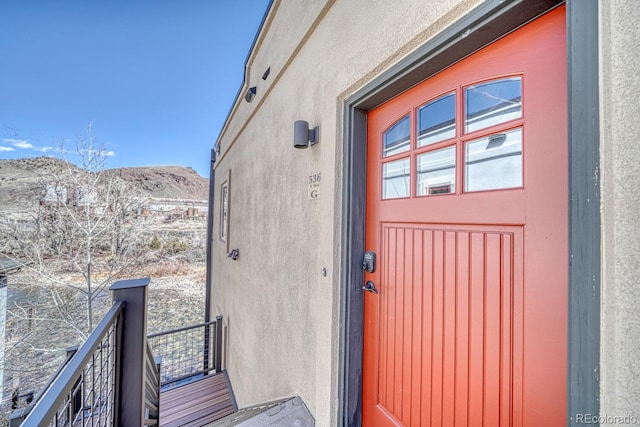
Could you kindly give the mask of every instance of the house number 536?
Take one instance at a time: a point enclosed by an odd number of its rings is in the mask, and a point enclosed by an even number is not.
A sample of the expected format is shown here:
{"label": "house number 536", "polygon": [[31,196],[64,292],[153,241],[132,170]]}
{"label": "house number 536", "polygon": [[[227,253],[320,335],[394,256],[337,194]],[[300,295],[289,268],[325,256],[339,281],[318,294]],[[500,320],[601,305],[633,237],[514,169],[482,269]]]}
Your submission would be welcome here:
{"label": "house number 536", "polygon": [[310,200],[314,200],[319,199],[320,195],[320,189],[321,173],[316,173],[308,176],[308,187],[307,198]]}
{"label": "house number 536", "polygon": [[309,176],[309,185],[320,183],[321,179],[321,173],[317,173]]}

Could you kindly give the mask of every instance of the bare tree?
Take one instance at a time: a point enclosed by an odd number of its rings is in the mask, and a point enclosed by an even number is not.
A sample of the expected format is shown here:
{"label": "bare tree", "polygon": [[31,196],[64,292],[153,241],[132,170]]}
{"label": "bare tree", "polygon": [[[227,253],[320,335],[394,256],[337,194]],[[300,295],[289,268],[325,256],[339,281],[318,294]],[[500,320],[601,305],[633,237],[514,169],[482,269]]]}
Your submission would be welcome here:
{"label": "bare tree", "polygon": [[[63,157],[54,167],[40,173],[38,181],[39,204],[31,220],[25,223],[4,225],[5,244],[0,243],[0,256],[14,259],[23,265],[23,272],[41,289],[45,306],[37,312],[47,314],[35,320],[48,323],[54,315],[61,320],[83,340],[91,332],[95,320],[106,308],[105,304],[96,304],[99,299],[104,299],[105,287],[129,272],[136,262],[142,250],[140,242],[141,227],[139,218],[143,201],[126,182],[106,168],[108,153],[105,146],[95,138],[90,125],[85,135],[80,136],[74,149],[68,151],[64,143],[59,146]],[[18,317],[27,315],[19,310],[15,310]],[[82,314],[77,300],[81,300],[84,310]],[[72,155],[78,160],[74,162],[67,161]]]}
{"label": "bare tree", "polygon": [[4,355],[6,378],[4,394],[0,384],[0,396],[9,396],[19,388],[21,393],[27,390],[38,390],[61,362],[67,345],[82,343],[91,331],[96,321],[108,309],[110,300],[105,288],[118,279],[130,275],[144,249],[142,241],[141,210],[145,199],[139,196],[129,184],[107,168],[108,150],[94,136],[90,125],[72,148],[59,144],[59,157],[51,159],[48,166],[38,171],[37,184],[30,190],[35,206],[22,220],[0,222],[0,257],[15,260],[21,267],[20,274],[12,278],[15,295],[7,309],[6,342]]}

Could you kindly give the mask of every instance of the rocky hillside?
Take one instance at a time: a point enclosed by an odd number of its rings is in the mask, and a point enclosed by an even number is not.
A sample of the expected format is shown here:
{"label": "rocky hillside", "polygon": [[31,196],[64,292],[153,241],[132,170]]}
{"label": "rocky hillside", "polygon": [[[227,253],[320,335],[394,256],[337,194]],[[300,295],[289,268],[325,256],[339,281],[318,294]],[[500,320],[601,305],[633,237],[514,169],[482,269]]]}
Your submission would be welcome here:
{"label": "rocky hillside", "polygon": [[169,198],[199,200],[204,200],[208,199],[208,179],[201,177],[194,169],[177,166],[152,166],[148,167],[137,167],[113,169],[120,177],[129,182],[146,194],[152,197],[161,198]]}
{"label": "rocky hillside", "polygon": [[[200,176],[191,168],[176,166],[151,166],[146,167],[118,168],[110,170],[125,180],[130,182],[144,195],[157,198],[168,198],[198,200],[206,200],[208,196],[208,179]],[[0,212],[13,212],[26,210],[32,207],[38,196],[34,190],[40,176],[46,176],[54,174],[68,167],[81,170],[59,159],[50,157],[37,157],[12,160],[0,159]]]}

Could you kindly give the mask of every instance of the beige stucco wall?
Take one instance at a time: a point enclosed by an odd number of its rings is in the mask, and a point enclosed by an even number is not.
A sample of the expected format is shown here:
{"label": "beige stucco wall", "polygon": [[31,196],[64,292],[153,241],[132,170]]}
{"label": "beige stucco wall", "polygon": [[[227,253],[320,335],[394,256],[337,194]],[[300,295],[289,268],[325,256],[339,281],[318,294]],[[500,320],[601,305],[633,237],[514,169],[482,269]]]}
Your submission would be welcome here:
{"label": "beige stucco wall", "polygon": [[[218,226],[214,227],[213,296],[214,314],[224,314],[228,327],[227,365],[240,407],[288,396],[301,395],[320,426],[336,424],[339,338],[340,271],[342,100],[476,5],[480,0],[427,2],[415,0],[397,2],[359,0],[275,1],[247,65],[245,88],[257,86],[258,94],[251,104],[239,99],[219,140],[222,152],[216,164],[216,217],[219,213],[219,188],[231,169],[231,206],[229,248],[239,248],[240,260],[232,261],[226,255],[226,246],[218,238]],[[640,420],[640,278],[640,226],[636,223],[640,204],[640,133],[639,108],[640,33],[638,0],[600,0],[602,237],[601,415],[636,415]],[[321,127],[320,145],[304,150],[292,148],[293,121],[302,120]],[[307,179],[313,173],[322,173],[320,200],[307,200]],[[259,77],[270,66],[271,74],[265,82]]]}
{"label": "beige stucco wall", "polygon": [[[240,249],[240,258],[234,262],[226,256],[226,245],[218,239],[218,224],[214,225],[212,298],[215,315],[222,314],[228,323],[228,370],[240,407],[300,394],[320,426],[336,425],[337,420],[340,286],[341,188],[342,100],[475,6],[480,0],[426,2],[422,0],[391,2],[385,0],[275,1],[249,61],[244,90],[257,85],[257,95],[251,104],[241,99],[235,106],[219,140],[221,153],[216,164],[216,188],[215,216],[219,217],[220,186],[231,169],[229,248]],[[294,120],[307,120],[311,126],[320,126],[320,144],[314,147],[298,151],[292,146]],[[322,173],[320,199],[307,200],[308,176],[316,173]],[[271,66],[271,74],[265,82],[259,77]]]}
{"label": "beige stucco wall", "polygon": [[636,416],[640,423],[640,294],[640,227],[638,220],[640,209],[640,108],[640,80],[638,76],[640,64],[640,3],[636,0],[600,0],[601,76],[601,157],[602,183],[602,265],[601,370],[601,416]]}

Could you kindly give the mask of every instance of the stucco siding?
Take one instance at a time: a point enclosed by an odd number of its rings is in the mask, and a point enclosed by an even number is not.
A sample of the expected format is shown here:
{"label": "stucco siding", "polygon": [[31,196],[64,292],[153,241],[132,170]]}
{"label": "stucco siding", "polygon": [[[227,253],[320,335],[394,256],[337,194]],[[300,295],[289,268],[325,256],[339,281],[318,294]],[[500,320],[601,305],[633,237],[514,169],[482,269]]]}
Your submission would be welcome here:
{"label": "stucco siding", "polygon": [[[228,326],[227,367],[240,407],[300,394],[320,426],[337,425],[340,316],[340,284],[342,212],[343,101],[482,2],[478,0],[426,2],[418,0],[391,2],[380,0],[351,0],[301,1],[275,0],[247,63],[242,96],[249,87],[257,86],[257,95],[250,104],[238,98],[218,140],[221,152],[216,163],[215,216],[212,267],[212,297],[214,314],[223,314]],[[634,415],[640,419],[640,346],[640,286],[640,228],[637,224],[640,196],[640,146],[637,141],[640,130],[638,98],[640,87],[637,71],[640,67],[640,10],[637,0],[600,1],[600,65],[602,260],[601,353],[600,361],[601,415],[618,416]],[[293,149],[293,122],[307,120],[311,127],[320,126],[320,144],[304,150]],[[231,171],[229,244],[219,240],[220,188]],[[322,174],[318,200],[307,199],[308,179],[315,174]],[[226,256],[229,248],[241,251],[237,262]],[[270,66],[270,76],[264,81],[261,74]]]}
{"label": "stucco siding", "polygon": [[[226,256],[226,246],[218,237],[219,223],[214,224],[212,301],[215,312],[224,315],[228,323],[228,370],[240,407],[292,395],[301,395],[319,426],[335,425],[337,421],[338,393],[337,388],[340,318],[340,302],[341,216],[342,100],[472,8],[478,1],[402,2],[338,0],[334,2],[275,2],[250,61],[249,79],[243,91],[256,84],[258,93],[252,104],[239,99],[219,140],[222,152],[216,166],[216,201],[214,211],[219,219],[220,186],[231,169],[229,247],[241,250],[236,262]],[[320,144],[299,151],[293,147],[293,124],[294,120],[307,120],[311,127],[320,125]],[[321,173],[320,199],[307,200],[308,176]],[[269,65],[272,73],[265,82],[258,78]],[[304,30],[289,27],[298,17]]]}
{"label": "stucco siding", "polygon": [[602,216],[602,237],[603,277],[601,327],[601,416],[635,416],[640,420],[640,320],[637,310],[640,305],[640,228],[638,224],[638,214],[640,207],[640,148],[638,141],[640,134],[640,107],[637,101],[640,94],[640,80],[637,75],[640,68],[640,3],[636,0],[618,0],[614,1],[600,1],[601,116]]}
{"label": "stucco siding", "polygon": [[[249,55],[244,72],[244,86],[240,89],[241,93],[240,101],[233,105],[230,115],[226,121],[220,136],[222,158],[240,135],[244,126],[250,121],[253,114],[260,110],[262,104],[268,97],[271,87],[277,84],[284,71],[295,56],[296,51],[303,46],[308,34],[312,33],[316,26],[316,21],[321,19],[325,10],[331,7],[334,0],[321,1],[323,0],[289,2],[280,0],[274,0],[264,22],[261,32],[256,35],[255,45]],[[245,103],[242,97],[250,87],[257,87],[257,93],[252,103]],[[269,68],[269,74],[265,80],[261,78]]]}

